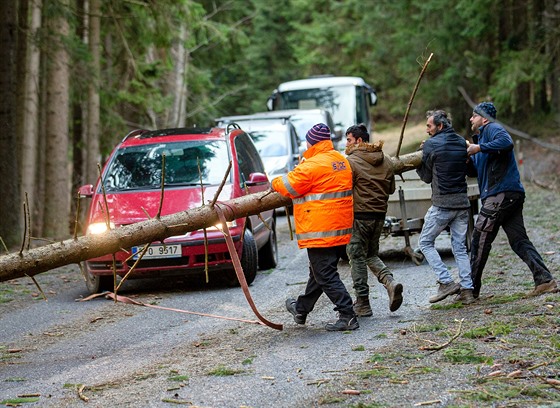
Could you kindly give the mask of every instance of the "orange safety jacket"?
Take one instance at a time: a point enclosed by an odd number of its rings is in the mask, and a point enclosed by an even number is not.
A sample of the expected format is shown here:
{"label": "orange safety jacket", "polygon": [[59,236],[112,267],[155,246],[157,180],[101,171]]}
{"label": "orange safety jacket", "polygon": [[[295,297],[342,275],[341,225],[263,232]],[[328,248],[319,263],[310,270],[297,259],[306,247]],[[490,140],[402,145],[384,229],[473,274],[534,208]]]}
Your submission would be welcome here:
{"label": "orange safety jacket", "polygon": [[347,244],[350,240],[353,222],[352,174],[350,164],[342,154],[334,149],[331,141],[327,140],[315,144],[304,152],[304,158],[296,168],[284,176],[275,178],[272,182],[272,188],[279,193],[292,199],[296,230],[296,236],[299,248],[328,247]]}

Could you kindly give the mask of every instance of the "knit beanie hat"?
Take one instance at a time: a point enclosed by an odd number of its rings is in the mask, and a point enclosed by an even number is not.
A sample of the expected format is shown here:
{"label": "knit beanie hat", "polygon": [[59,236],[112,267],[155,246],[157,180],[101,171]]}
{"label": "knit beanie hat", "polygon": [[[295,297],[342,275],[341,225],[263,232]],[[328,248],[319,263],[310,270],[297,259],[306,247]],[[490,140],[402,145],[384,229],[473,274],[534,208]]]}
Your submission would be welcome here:
{"label": "knit beanie hat", "polygon": [[493,103],[489,102],[482,102],[477,105],[473,110],[473,112],[488,119],[489,120],[495,120],[497,116],[497,111]]}
{"label": "knit beanie hat", "polygon": [[306,136],[306,140],[312,145],[325,140],[331,140],[331,136],[329,127],[322,123],[320,123],[315,125],[307,132]]}

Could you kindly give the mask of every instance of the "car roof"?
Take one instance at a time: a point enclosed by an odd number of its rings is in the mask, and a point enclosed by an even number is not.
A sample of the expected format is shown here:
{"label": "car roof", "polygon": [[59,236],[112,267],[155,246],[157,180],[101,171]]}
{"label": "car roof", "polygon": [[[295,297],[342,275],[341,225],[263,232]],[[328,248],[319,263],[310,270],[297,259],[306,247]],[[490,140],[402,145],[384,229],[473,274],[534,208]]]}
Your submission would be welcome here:
{"label": "car roof", "polygon": [[292,127],[287,121],[281,118],[269,118],[267,119],[243,120],[237,120],[233,123],[237,123],[243,130],[250,132],[267,130],[269,131],[284,132],[289,133],[289,129]]}
{"label": "car roof", "polygon": [[295,90],[299,90],[313,88],[327,87],[347,85],[352,85],[363,86],[367,85],[363,78],[351,76],[340,76],[342,77],[324,75],[326,76],[318,76],[305,79],[301,79],[285,82],[278,86],[278,91],[282,92]]}
{"label": "car roof", "polygon": [[330,115],[330,113],[324,109],[318,108],[312,109],[298,109],[278,110],[259,112],[247,115],[224,116],[215,119],[215,123],[228,123],[236,121],[241,121],[269,119],[276,119],[281,118],[288,119],[293,116],[312,115]]}
{"label": "car roof", "polygon": [[132,131],[125,136],[121,142],[120,146],[123,147],[137,145],[150,144],[162,142],[193,140],[225,140],[226,129],[218,127],[201,127],[199,128],[173,128],[153,130],[140,129]]}

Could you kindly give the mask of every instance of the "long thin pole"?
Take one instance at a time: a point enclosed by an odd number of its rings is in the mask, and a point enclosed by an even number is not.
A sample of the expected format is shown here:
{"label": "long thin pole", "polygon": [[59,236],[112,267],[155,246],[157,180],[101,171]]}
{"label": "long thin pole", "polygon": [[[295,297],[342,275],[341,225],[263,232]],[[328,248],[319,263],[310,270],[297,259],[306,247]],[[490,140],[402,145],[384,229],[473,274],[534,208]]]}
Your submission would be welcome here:
{"label": "long thin pole", "polygon": [[433,55],[432,52],[429,57],[426,61],[419,76],[412,94],[408,103],[407,109],[403,121],[399,142],[396,153],[396,157],[399,157],[401,147],[404,135],[404,132],[408,118],[411,106],[417,91],[419,87],[419,84],[422,78]]}

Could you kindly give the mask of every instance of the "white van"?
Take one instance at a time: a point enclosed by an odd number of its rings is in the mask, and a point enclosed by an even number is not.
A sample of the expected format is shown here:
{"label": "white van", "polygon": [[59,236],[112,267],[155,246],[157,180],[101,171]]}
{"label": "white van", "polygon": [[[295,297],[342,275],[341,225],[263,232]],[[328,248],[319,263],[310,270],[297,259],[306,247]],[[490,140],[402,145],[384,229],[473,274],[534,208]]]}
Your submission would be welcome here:
{"label": "white van", "polygon": [[373,88],[360,77],[340,76],[321,76],[281,83],[268,99],[266,107],[270,110],[305,109],[322,108],[330,112],[334,121],[336,134],[343,135],[348,127],[363,122],[371,133],[371,121],[368,107],[375,105],[377,101],[377,95]]}

